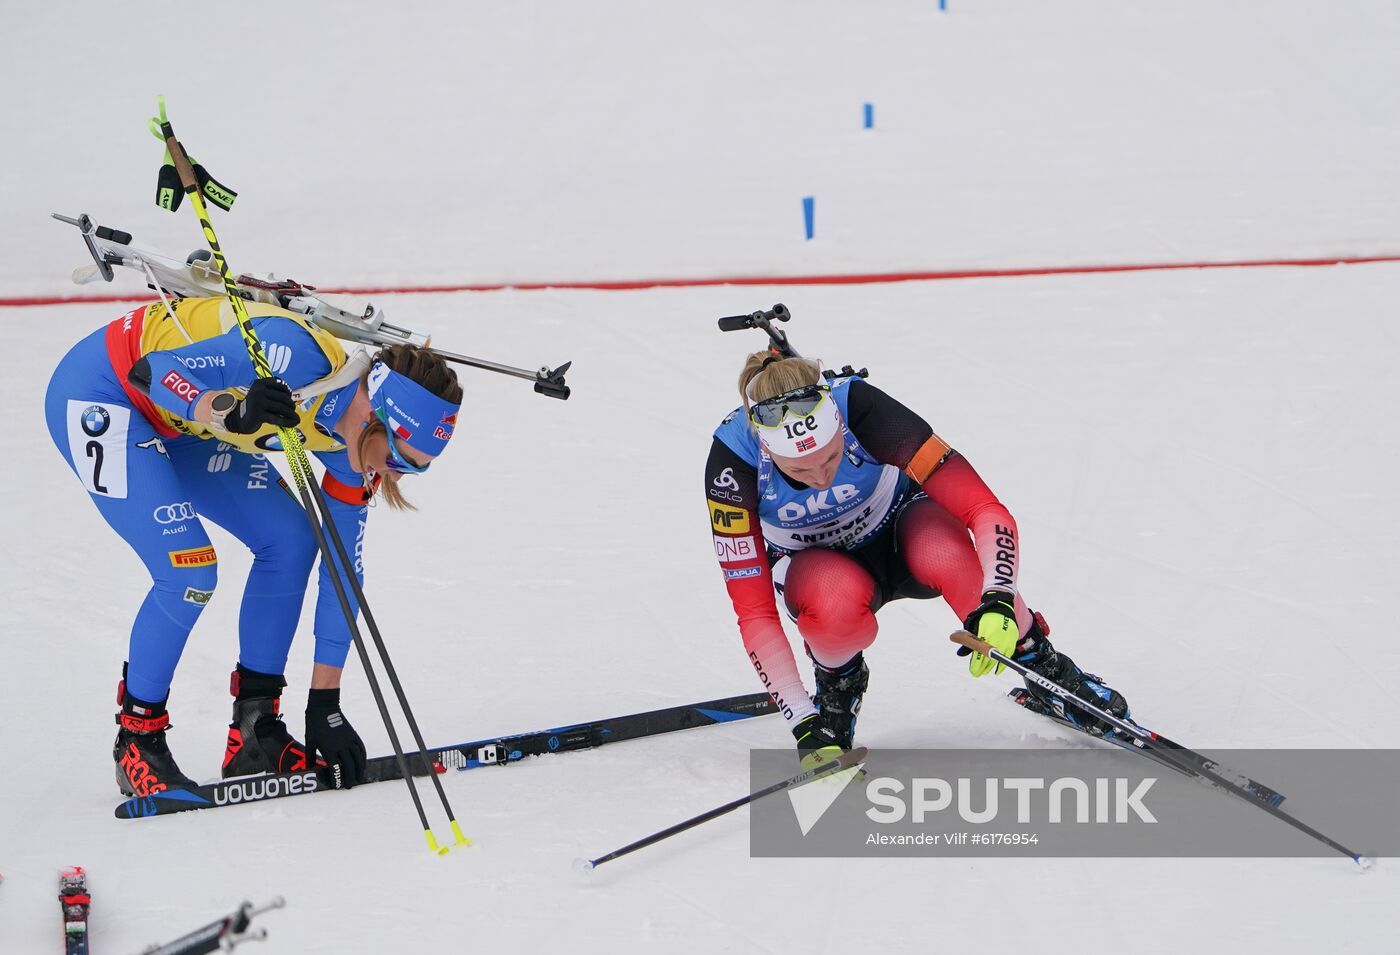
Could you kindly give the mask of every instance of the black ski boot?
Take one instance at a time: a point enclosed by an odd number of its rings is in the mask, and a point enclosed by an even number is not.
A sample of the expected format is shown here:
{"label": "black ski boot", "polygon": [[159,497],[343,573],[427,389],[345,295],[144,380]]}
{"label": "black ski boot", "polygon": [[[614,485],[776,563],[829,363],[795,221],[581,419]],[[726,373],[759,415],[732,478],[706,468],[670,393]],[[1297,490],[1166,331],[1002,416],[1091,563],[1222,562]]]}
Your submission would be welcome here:
{"label": "black ski boot", "polygon": [[[1081,670],[1067,654],[1056,651],[1048,639],[1049,628],[1040,614],[1036,613],[1031,627],[1025,636],[1018,642],[1014,658],[1042,676],[1059,684],[1076,696],[1121,719],[1132,721],[1126,699],[1117,691],[1106,685],[1101,677]],[[1111,725],[1072,705],[1068,705],[1030,681],[1025,680],[1027,694],[1016,694],[1018,702],[1029,709],[1069,723],[1095,736],[1103,736],[1117,731]]]}
{"label": "black ski boot", "polygon": [[816,682],[816,692],[813,697],[820,723],[813,733],[822,746],[836,746],[848,751],[853,745],[854,731],[864,692],[868,686],[869,671],[860,652],[849,661],[837,669],[829,669],[813,659]]}
{"label": "black ski boot", "polygon": [[125,690],[125,668],[118,689],[118,702],[121,708],[116,718],[119,729],[115,740],[113,754],[117,784],[123,795],[144,797],[171,790],[195,787],[196,783],[180,771],[166,743],[165,731],[171,726],[165,699],[155,704],[132,697]]}
{"label": "black ski boot", "polygon": [[301,771],[307,768],[304,746],[291,736],[280,716],[280,696],[287,681],[280,675],[265,674],[246,669],[239,663],[231,675],[230,691],[235,699],[222,769],[222,778],[277,772]]}

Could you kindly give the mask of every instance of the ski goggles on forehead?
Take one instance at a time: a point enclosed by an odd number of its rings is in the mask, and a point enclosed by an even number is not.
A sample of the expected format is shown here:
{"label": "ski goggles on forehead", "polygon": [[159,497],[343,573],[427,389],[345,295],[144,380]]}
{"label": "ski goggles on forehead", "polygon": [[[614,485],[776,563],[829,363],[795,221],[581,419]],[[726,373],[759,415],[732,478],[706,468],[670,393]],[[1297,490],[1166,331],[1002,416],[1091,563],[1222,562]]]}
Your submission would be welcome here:
{"label": "ski goggles on forehead", "polygon": [[382,409],[376,407],[373,412],[384,425],[387,438],[387,445],[386,466],[397,473],[402,474],[421,474],[429,469],[431,462],[421,465],[415,465],[404,457],[398,447],[394,429],[386,412]]}
{"label": "ski goggles on forehead", "polygon": [[802,418],[810,417],[829,396],[829,387],[822,384],[814,384],[789,391],[753,404],[750,409],[750,417],[755,425],[767,428],[778,428],[787,416]]}

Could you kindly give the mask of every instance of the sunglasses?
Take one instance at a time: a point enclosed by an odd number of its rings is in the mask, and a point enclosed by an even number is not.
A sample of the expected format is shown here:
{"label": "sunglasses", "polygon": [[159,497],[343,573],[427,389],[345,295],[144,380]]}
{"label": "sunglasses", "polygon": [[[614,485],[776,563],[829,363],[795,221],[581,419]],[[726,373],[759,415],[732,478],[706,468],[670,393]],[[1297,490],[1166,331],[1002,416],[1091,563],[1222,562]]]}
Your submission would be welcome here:
{"label": "sunglasses", "polygon": [[431,462],[420,465],[415,465],[405,458],[398,448],[393,430],[390,426],[386,412],[376,407],[374,411],[377,418],[384,424],[387,441],[387,447],[386,466],[397,473],[402,474],[421,474],[428,470]]}
{"label": "sunglasses", "polygon": [[807,385],[756,403],[750,408],[750,417],[754,424],[762,427],[777,428],[788,414],[797,417],[808,417],[827,397],[830,387],[819,384]]}

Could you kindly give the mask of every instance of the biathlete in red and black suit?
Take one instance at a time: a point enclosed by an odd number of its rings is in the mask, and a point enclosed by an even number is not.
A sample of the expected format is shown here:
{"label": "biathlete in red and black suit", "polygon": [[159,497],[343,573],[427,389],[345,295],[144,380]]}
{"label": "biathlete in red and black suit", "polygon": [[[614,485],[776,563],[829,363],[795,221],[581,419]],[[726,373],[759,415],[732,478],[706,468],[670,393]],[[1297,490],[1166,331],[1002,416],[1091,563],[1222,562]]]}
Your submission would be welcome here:
{"label": "biathlete in red and black suit", "polygon": [[[1128,715],[1125,698],[1051,646],[1043,617],[1029,610],[1017,587],[1021,545],[1015,520],[965,458],[940,439],[921,417],[857,375],[825,380],[816,361],[760,352],[750,356],[738,380],[743,403],[716,428],[706,468],[705,485],[715,547],[749,659],[784,716],[809,769],[850,745],[869,672],[862,653],[877,638],[876,612],[891,599],[944,597],[968,630],[1001,651],[1117,716]],[[813,662],[816,692],[808,695],[779,616],[775,596],[780,596]],[[1028,705],[1099,733],[1103,730],[1030,684]],[[974,652],[968,662],[974,678],[1004,668]]]}

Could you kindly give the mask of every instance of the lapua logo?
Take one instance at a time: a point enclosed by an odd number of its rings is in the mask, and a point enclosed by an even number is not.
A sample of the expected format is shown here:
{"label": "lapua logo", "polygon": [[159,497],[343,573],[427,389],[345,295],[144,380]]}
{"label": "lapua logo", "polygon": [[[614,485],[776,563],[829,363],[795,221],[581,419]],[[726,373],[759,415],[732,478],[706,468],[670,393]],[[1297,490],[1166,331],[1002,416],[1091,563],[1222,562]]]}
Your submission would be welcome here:
{"label": "lapua logo", "polygon": [[857,497],[858,491],[854,484],[840,485],[809,495],[805,498],[783,504],[778,510],[778,515],[783,521],[790,522],[799,521],[809,516],[818,516],[823,512],[837,507]]}

